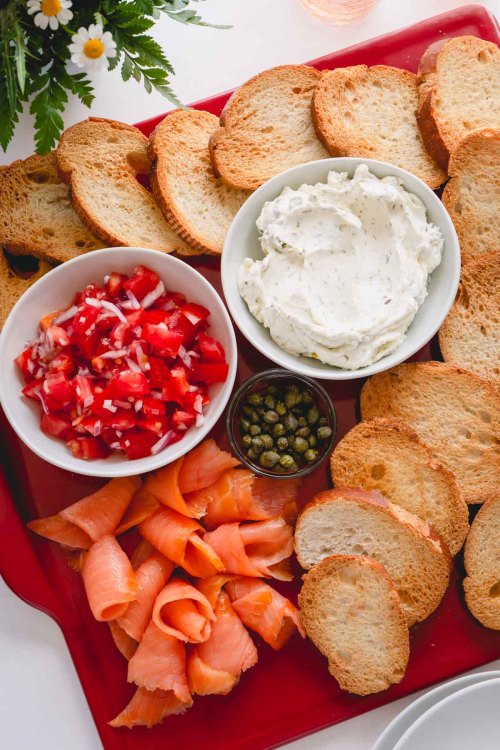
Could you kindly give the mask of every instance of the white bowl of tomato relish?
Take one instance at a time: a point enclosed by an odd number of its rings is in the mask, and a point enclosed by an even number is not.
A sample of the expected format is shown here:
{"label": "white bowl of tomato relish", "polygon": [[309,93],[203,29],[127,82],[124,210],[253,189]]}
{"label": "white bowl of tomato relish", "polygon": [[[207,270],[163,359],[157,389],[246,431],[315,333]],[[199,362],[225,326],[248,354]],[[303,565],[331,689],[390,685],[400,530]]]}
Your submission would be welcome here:
{"label": "white bowl of tomato relish", "polygon": [[42,277],[22,296],[12,310],[0,336],[0,401],[8,420],[19,437],[38,456],[62,469],[93,476],[114,477],[145,473],[172,462],[196,446],[214,426],[228,402],[234,382],[237,363],[236,341],[229,315],[219,294],[201,274],[177,258],[153,250],[120,247],[94,251],[61,265]]}

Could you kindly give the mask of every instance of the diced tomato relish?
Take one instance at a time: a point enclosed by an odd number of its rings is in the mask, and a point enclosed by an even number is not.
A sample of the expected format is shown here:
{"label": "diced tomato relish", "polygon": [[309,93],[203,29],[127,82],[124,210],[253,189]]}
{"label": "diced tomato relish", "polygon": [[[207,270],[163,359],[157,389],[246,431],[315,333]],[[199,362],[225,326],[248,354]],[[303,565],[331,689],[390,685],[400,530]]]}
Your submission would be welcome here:
{"label": "diced tomato relish", "polygon": [[117,450],[132,460],[157,453],[168,445],[182,439],[191,426],[203,423],[203,412],[210,402],[207,390],[210,383],[226,381],[228,369],[223,346],[207,334],[210,311],[200,305],[187,301],[184,295],[167,289],[155,272],[144,266],[138,266],[130,276],[114,272],[105,277],[101,286],[94,282],[75,295],[72,306],[66,310],[49,313],[41,319],[37,339],[28,343],[15,361],[25,380],[23,395],[38,402],[41,409],[41,429],[47,434],[65,441],[74,456],[85,459],[103,458]]}

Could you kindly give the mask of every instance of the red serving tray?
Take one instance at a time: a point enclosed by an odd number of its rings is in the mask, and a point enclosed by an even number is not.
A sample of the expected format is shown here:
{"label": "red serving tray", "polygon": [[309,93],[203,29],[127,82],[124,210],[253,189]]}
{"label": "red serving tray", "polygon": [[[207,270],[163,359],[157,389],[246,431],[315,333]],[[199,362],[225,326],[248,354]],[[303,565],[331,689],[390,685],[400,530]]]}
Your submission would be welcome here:
{"label": "red serving tray", "polygon": [[[34,517],[50,515],[99,487],[102,481],[65,472],[42,461],[22,445],[0,413],[0,457],[5,474],[0,474],[0,571],[10,588],[27,602],[51,615],[61,626],[106,750],[197,750],[265,750],[362,713],[427,686],[500,657],[500,633],[483,628],[472,617],[464,606],[461,583],[464,573],[461,555],[457,559],[449,588],[438,610],[427,620],[411,630],[411,658],[404,681],[380,694],[362,698],[342,692],[328,674],[325,661],[310,643],[294,638],[280,654],[259,643],[259,665],[243,675],[240,685],[227,697],[196,698],[194,706],[184,716],[172,717],[156,729],[113,730],[106,723],[126,705],[134,689],[126,681],[126,663],[114,647],[108,628],[92,619],[80,579],[70,568],[60,548],[27,532],[25,522]],[[499,30],[494,18],[481,6],[469,6],[427,20],[414,26],[320,58],[312,63],[320,69],[357,64],[387,64],[415,71],[423,50],[438,38],[470,34],[499,43]],[[338,414],[338,439],[356,423],[358,395],[363,381],[350,381],[329,386]],[[238,383],[271,364],[238,334],[239,353]],[[211,258],[197,258],[187,261],[204,275],[222,295],[218,260]],[[326,463],[307,479],[303,500],[330,484]],[[203,101],[193,106],[219,114],[229,95],[223,94]],[[435,341],[413,358],[422,360],[440,357]],[[162,116],[139,124],[142,131],[149,135]],[[299,587],[298,581],[278,587],[293,598]],[[227,446],[222,419],[213,435]]]}

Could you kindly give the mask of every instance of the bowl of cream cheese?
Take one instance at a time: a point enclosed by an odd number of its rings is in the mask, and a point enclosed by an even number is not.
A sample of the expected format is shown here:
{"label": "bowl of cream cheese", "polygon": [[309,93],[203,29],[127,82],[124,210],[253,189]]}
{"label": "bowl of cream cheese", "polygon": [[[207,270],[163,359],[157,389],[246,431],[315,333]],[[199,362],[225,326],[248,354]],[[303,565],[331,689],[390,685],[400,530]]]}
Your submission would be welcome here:
{"label": "bowl of cream cheese", "polygon": [[300,165],[272,178],[253,193],[238,212],[228,232],[222,256],[222,282],[228,307],[242,334],[262,353],[278,365],[310,377],[339,380],[363,377],[385,370],[407,359],[427,343],[439,329],[455,298],[460,274],[460,249],[452,221],[436,194],[417,177],[392,165],[370,159],[332,158]]}

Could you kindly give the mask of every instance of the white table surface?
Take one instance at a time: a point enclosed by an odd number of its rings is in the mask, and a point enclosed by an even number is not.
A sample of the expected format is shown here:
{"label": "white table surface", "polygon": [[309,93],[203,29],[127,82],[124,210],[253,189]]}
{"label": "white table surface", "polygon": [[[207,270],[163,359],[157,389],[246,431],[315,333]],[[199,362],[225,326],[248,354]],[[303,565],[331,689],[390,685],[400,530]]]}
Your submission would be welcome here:
{"label": "white table surface", "polygon": [[[198,7],[207,20],[234,25],[229,31],[183,26],[162,18],[155,32],[178,73],[174,80],[175,91],[184,102],[191,102],[234,87],[259,71],[277,64],[305,61],[466,4],[457,0],[382,0],[363,22],[347,27],[331,27],[305,13],[297,0],[207,0]],[[61,632],[52,620],[19,600],[0,579],[0,749],[5,750],[98,750],[102,747]],[[382,730],[415,696],[411,696],[288,745],[288,750],[369,750]],[[169,104],[158,94],[147,95],[134,81],[124,85],[117,71],[94,75],[96,94],[92,114],[132,123],[170,109]],[[0,151],[0,164],[27,156],[34,150],[30,115],[23,115],[15,137],[6,154]],[[65,114],[65,124],[69,125],[89,115],[89,109],[71,100]],[[500,14],[500,0],[484,0],[483,4],[493,13]],[[499,660],[482,669],[500,669]]]}

